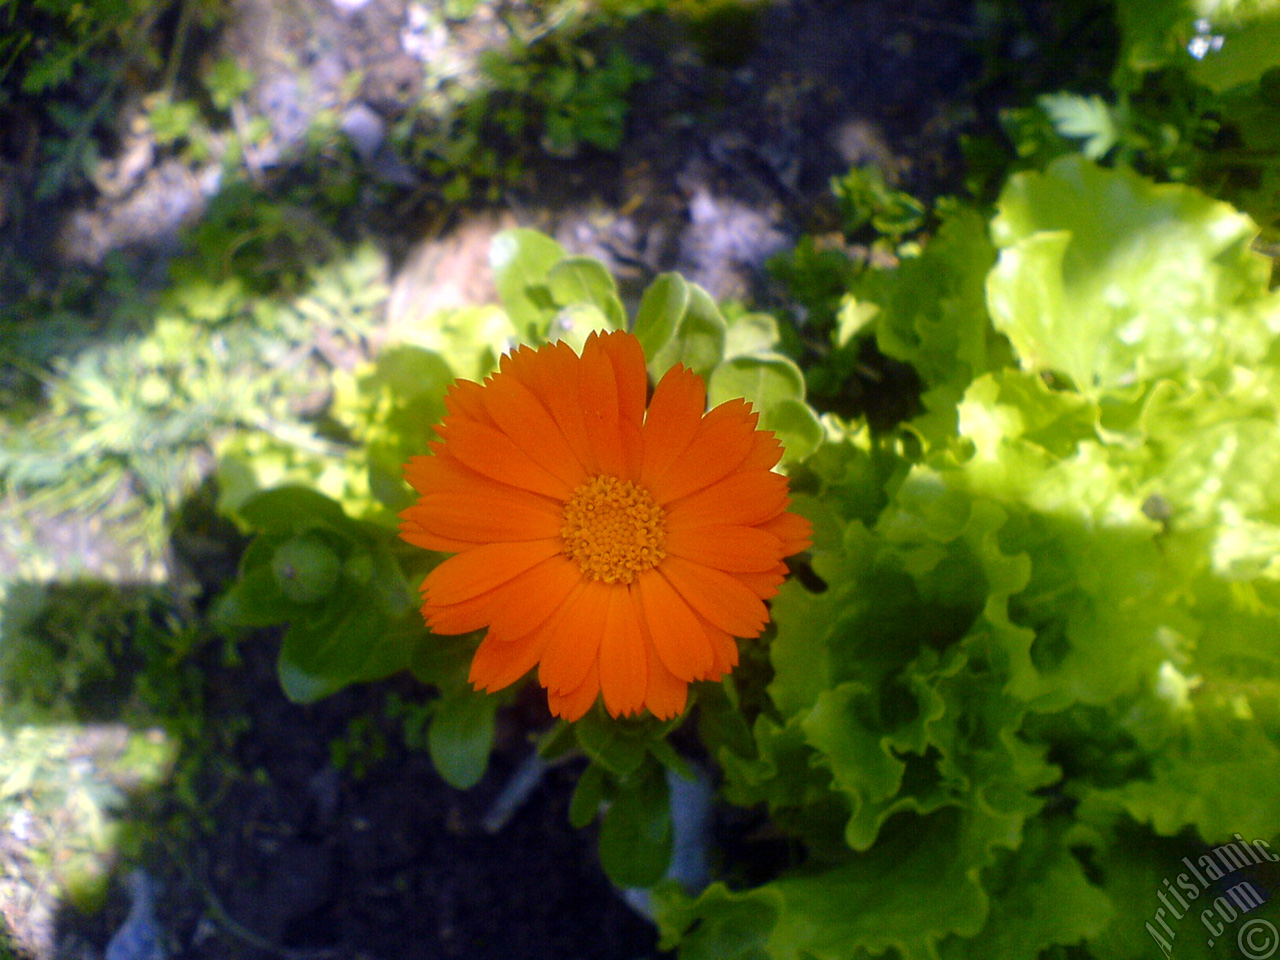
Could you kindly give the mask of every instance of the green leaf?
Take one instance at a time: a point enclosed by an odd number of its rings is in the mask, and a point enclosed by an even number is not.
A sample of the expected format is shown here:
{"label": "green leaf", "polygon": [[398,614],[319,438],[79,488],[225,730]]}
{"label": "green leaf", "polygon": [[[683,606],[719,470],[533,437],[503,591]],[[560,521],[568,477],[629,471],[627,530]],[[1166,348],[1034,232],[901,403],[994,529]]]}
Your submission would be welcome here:
{"label": "green leaf", "polygon": [[[402,336],[417,347],[436,353],[446,361],[452,375],[479,381],[495,367],[498,357],[521,341],[522,334],[506,311],[493,304],[449,310],[432,311],[425,316],[416,315],[409,307]],[[415,394],[422,393],[430,380],[414,389]],[[549,316],[552,308],[549,295],[545,315]],[[544,312],[538,311],[538,318],[545,319]]]}
{"label": "green leaf", "polygon": [[688,285],[678,273],[665,273],[659,275],[645,290],[635,316],[633,332],[640,342],[646,357],[650,358],[651,368],[654,359],[673,337],[688,307],[690,296]]}
{"label": "green leaf", "polygon": [[571,825],[578,829],[584,829],[594,821],[605,796],[605,768],[595,763],[591,763],[583,770],[572,794],[569,811],[569,818]]}
{"label": "green leaf", "polygon": [[803,461],[815,451],[823,440],[823,428],[812,408],[799,399],[783,399],[765,409],[759,423],[761,429],[773,431],[784,447],[781,465]]}
{"label": "green leaf", "polygon": [[476,635],[443,636],[431,634],[412,646],[408,665],[415,679],[422,683],[433,685],[446,692],[469,689],[468,678],[470,665],[475,653],[477,642]]}
{"label": "green leaf", "polygon": [[339,556],[327,539],[313,531],[298,535],[282,544],[274,552],[271,563],[271,570],[281,591],[289,600],[299,604],[312,604],[326,597],[336,586],[342,566]]}
{"label": "green leaf", "polygon": [[[986,878],[993,894],[989,920],[981,932],[973,939],[947,941],[940,952],[944,960],[1000,958],[1004,960],[1037,960],[1053,946],[1075,944],[1103,933],[1116,912],[1107,894],[1087,880],[1080,863],[1066,846],[1062,819],[1050,822],[1031,821],[1018,851],[1002,856]],[[1147,893],[1153,894],[1159,890],[1157,880]],[[1131,916],[1115,918],[1130,923]]]}
{"label": "green leaf", "polygon": [[639,769],[646,756],[647,750],[648,728],[643,725],[634,725],[609,717],[605,717],[597,711],[590,711],[573,726],[580,746],[591,759],[617,777],[627,777]]}
{"label": "green leaf", "polygon": [[877,304],[861,301],[851,294],[845,294],[836,317],[836,328],[833,334],[833,341],[837,347],[844,347],[856,336],[866,329],[879,314],[880,308]]}
{"label": "green leaf", "polygon": [[858,560],[856,553],[848,562],[845,558],[817,557],[814,562],[815,573],[825,581],[826,589],[821,595],[812,592],[795,579],[785,582],[773,602],[771,611],[778,633],[770,648],[770,657],[774,667],[774,678],[769,689],[770,697],[785,718],[811,708],[824,691],[834,685],[827,652],[827,642],[833,616],[844,607],[844,596]]}
{"label": "green leaf", "polygon": [[[898,792],[907,765],[896,756],[890,738],[868,728],[861,716],[876,709],[874,692],[860,682],[847,682],[821,692],[813,706],[800,724],[807,741],[822,754],[824,764],[831,769],[835,786],[850,797],[855,819],[865,802],[880,803]],[[863,842],[855,845],[855,849],[864,849],[870,844]]]}
{"label": "green leaf", "polygon": [[[1201,844],[1170,841],[1155,837],[1130,821],[1110,817],[1102,821],[1085,817],[1063,836],[1063,842],[1085,857],[1111,905],[1112,920],[1104,929],[1089,936],[1087,944],[1088,953],[1099,960],[1129,960],[1160,955],[1164,952],[1152,932],[1164,938],[1165,932],[1156,920],[1159,905],[1158,894],[1162,892],[1176,906],[1176,902],[1163,885],[1166,880],[1177,886],[1180,874],[1190,879],[1181,858],[1185,855],[1192,862],[1205,851]],[[1214,951],[1205,941],[1210,938],[1195,913],[1179,923],[1165,911],[1175,935],[1170,942],[1171,956],[1179,959],[1239,957],[1239,952]],[[1226,941],[1235,947],[1234,936]]]}
{"label": "green leaf", "polygon": [[545,335],[548,340],[562,340],[580,354],[589,335],[597,330],[603,332],[613,329],[610,319],[594,304],[586,303],[579,303],[557,310]]}
{"label": "green leaf", "polygon": [[917,258],[904,258],[895,270],[870,272],[858,286],[857,314],[849,323],[869,323],[872,306],[880,308],[874,316],[877,345],[888,356],[912,365],[928,387],[952,386],[958,395],[975,376],[1005,362],[1005,355],[988,319],[984,284],[995,257],[984,220],[973,209],[960,206],[946,212],[936,235]]}
{"label": "green leaf", "polygon": [[295,661],[281,656],[278,662],[277,672],[283,691],[291,702],[299,704],[311,703],[332,695],[347,685],[346,680],[340,676],[330,675],[319,675],[308,672],[305,668]]}
{"label": "green leaf", "polygon": [[607,329],[625,329],[626,323],[625,311],[618,297],[614,279],[602,263],[590,257],[571,257],[558,262],[548,273],[547,286],[556,304],[561,307],[582,304],[593,304],[607,320]]}
{"label": "green leaf", "polygon": [[[863,856],[834,868],[786,877],[774,883],[785,904],[770,938],[770,957],[794,960],[806,955],[821,960],[839,960],[858,947],[875,956],[893,947],[904,960],[931,960],[938,942],[949,935],[973,936],[986,921],[988,901],[971,870],[987,862],[988,818],[949,809],[928,817],[900,816],[890,837]],[[875,909],[852,911],[849,905],[875,901]]]}
{"label": "green leaf", "polygon": [[220,110],[227,110],[240,97],[252,89],[255,79],[252,73],[237,62],[234,58],[227,56],[216,61],[205,73],[203,81],[213,103]]}
{"label": "green leaf", "polygon": [[1118,85],[1126,89],[1135,88],[1142,74],[1160,68],[1173,61],[1188,62],[1182,58],[1189,57],[1182,45],[1182,37],[1189,37],[1193,22],[1199,14],[1190,0],[1116,0],[1116,15],[1120,28],[1122,43],[1120,67],[1117,71]]}
{"label": "green leaf", "polygon": [[871,224],[879,232],[888,236],[897,237],[920,229],[926,221],[927,212],[923,203],[906,192],[900,191],[890,191],[885,194],[878,209],[871,218]]}
{"label": "green leaf", "polygon": [[1057,159],[1044,173],[1015,174],[1003,192],[991,232],[1002,252],[986,286],[994,324],[1011,339],[1025,368],[1063,372],[1088,396],[1165,376],[1194,378],[1226,362],[1253,363],[1264,354],[1272,337],[1266,320],[1277,312],[1276,299],[1267,292],[1269,269],[1265,260],[1249,248],[1257,229],[1248,217],[1183,185],[1156,185],[1127,170],[1105,170],[1076,155]]}
{"label": "green leaf", "polygon": [[1195,59],[1189,71],[1192,78],[1219,93],[1241,85],[1255,82],[1270,69],[1280,65],[1280,5],[1272,3],[1266,14],[1234,26],[1216,19],[1211,21],[1209,33],[1199,34],[1188,42],[1189,51],[1204,50],[1203,55]]}
{"label": "green leaf", "polygon": [[757,356],[728,360],[715,367],[708,385],[708,401],[710,406],[715,406],[727,400],[741,397],[747,399],[757,411],[765,411],[784,400],[803,401],[805,392],[804,376],[794,361],[780,355]]}
{"label": "green leaf", "polygon": [[673,365],[681,363],[706,380],[717,364],[723,359],[726,336],[726,324],[715,302],[707,292],[696,285],[690,284],[688,306],[671,339],[654,353],[648,353],[650,374],[657,381]]}
{"label": "green leaf", "polygon": [[386,395],[401,403],[423,396],[439,397],[455,379],[456,373],[439,353],[413,344],[392,344],[380,351],[372,370],[360,377],[358,383],[359,391],[367,397],[380,399]]}
{"label": "green leaf", "polygon": [[678,944],[680,960],[768,960],[773,955],[768,948],[769,937],[785,904],[774,886],[767,885],[740,892],[731,891],[721,882],[713,883],[695,899],[690,899],[673,880],[659,885],[652,890],[660,934],[659,950],[670,950]]}
{"label": "green leaf", "polygon": [[651,887],[663,878],[670,863],[674,837],[671,816],[669,790],[662,766],[652,762],[637,782],[621,784],[602,821],[599,838],[601,863],[613,883],[619,887]]}
{"label": "green leaf", "polygon": [[651,739],[647,744],[648,751],[664,768],[683,780],[692,781],[697,780],[697,775],[694,769],[690,764],[672,745],[669,740],[660,736]]}
{"label": "green leaf", "polygon": [[766,354],[770,353],[780,339],[777,321],[772,315],[761,313],[747,313],[736,316],[728,324],[725,346],[725,359],[747,356]]}
{"label": "green leaf", "polygon": [[435,705],[435,711],[428,733],[428,749],[435,767],[445,781],[455,788],[464,790],[473,787],[484,776],[493,744],[497,699],[488,694],[464,689],[444,695]]}
{"label": "green leaf", "polygon": [[[344,568],[344,584],[366,592],[377,612],[392,622],[406,620],[416,626],[420,623],[416,618],[420,602],[417,591],[411,586],[393,553],[391,543],[386,540],[374,538],[368,545],[367,550],[354,553]],[[368,570],[367,579],[358,579],[355,574],[357,568],[362,572]]]}
{"label": "green leaf", "polygon": [[168,144],[189,136],[195,128],[200,119],[200,110],[198,104],[189,100],[170,101],[166,99],[158,102],[150,111],[147,119],[156,140],[162,144]]}
{"label": "green leaf", "polygon": [[732,802],[745,807],[765,803],[774,819],[790,833],[814,850],[844,851],[843,835],[850,807],[832,788],[831,774],[806,740],[797,717],[782,725],[765,714],[755,720],[752,731],[756,749],[748,755],[722,747],[717,755],[725,774],[724,796]]}
{"label": "green leaf", "polygon": [[264,627],[286,622],[306,615],[308,608],[291,600],[282,593],[278,580],[269,566],[259,566],[244,571],[241,576],[218,600],[212,612],[213,622],[221,629]]}
{"label": "green leaf", "polygon": [[1063,92],[1042,95],[1037,100],[1038,105],[1045,111],[1057,132],[1064,137],[1083,141],[1081,146],[1084,156],[1091,160],[1099,160],[1114,147],[1119,138],[1110,107],[1097,95],[1086,97]]}
{"label": "green leaf", "polygon": [[780,355],[766,353],[740,357],[724,361],[713,370],[708,389],[709,403],[713,406],[733,398],[744,397],[761,413],[760,428],[775,431],[785,448],[783,463],[801,461],[815,450],[822,440],[823,431],[815,413],[804,403],[805,385],[803,374],[793,361]]}
{"label": "green leaf", "polygon": [[683,937],[698,957],[748,957],[769,960],[844,960],[850,956],[881,955],[892,949],[904,960],[934,960],[939,943],[951,936],[974,936],[987,919],[988,900],[977,880],[980,867],[991,862],[992,841],[1011,842],[998,818],[948,808],[925,818],[907,814],[895,819],[890,837],[867,853],[830,866],[805,868],[746,892],[734,895],[715,883],[693,902],[677,896],[671,888],[663,888],[657,900],[664,947]]}
{"label": "green leaf", "polygon": [[339,504],[312,489],[300,486],[282,486],[257,494],[238,510],[240,518],[255,530],[267,533],[295,533],[318,527],[340,529],[351,524]]}
{"label": "green leaf", "polygon": [[[1136,822],[1151,824],[1153,831],[1171,837],[1190,826],[1212,843],[1227,842],[1238,832],[1251,837],[1273,837],[1280,833],[1280,739],[1273,724],[1269,731],[1252,718],[1231,716],[1229,706],[1213,704],[1174,724],[1166,731],[1170,739],[1153,751],[1150,779],[1133,779],[1124,786],[1091,794],[1089,802],[1107,807],[1120,804]],[[1279,685],[1272,679],[1263,685],[1274,693]]]}
{"label": "green leaf", "polygon": [[495,287],[512,323],[522,330],[545,328],[545,319],[554,308],[554,302],[548,287],[548,277],[552,268],[568,256],[563,247],[554,240],[536,231],[521,228],[500,232],[491,242],[490,261]]}
{"label": "green leaf", "polygon": [[298,702],[306,702],[327,695],[351,683],[379,679],[408,667],[419,633],[416,627],[393,623],[374,606],[371,598],[357,594],[347,599],[333,599],[318,613],[291,621],[281,646],[279,672],[287,694]]}
{"label": "green leaf", "polygon": [[1193,79],[1219,93],[1257,80],[1264,72],[1280,64],[1280,4],[1273,0],[1219,0],[1206,4],[1195,0],[1118,0],[1117,11],[1122,37],[1120,84],[1133,90],[1142,74],[1168,66],[1184,69]]}
{"label": "green leaf", "polygon": [[742,712],[738,701],[730,697],[730,693],[735,691],[731,677],[725,677],[720,684],[708,684],[698,688],[698,704],[697,719],[698,735],[710,754],[718,756],[721,750],[728,750],[743,756],[754,755],[755,746],[750,726]]}
{"label": "green leaf", "polygon": [[872,524],[885,506],[894,478],[900,475],[905,466],[895,453],[873,438],[870,428],[863,423],[852,429],[829,414],[822,420],[827,438],[806,462],[804,471],[797,471],[797,484],[811,474],[819,486],[815,493],[824,502],[821,516],[814,516],[816,539],[839,545],[843,524],[830,525],[825,519],[833,514],[843,521],[857,520],[866,525]]}

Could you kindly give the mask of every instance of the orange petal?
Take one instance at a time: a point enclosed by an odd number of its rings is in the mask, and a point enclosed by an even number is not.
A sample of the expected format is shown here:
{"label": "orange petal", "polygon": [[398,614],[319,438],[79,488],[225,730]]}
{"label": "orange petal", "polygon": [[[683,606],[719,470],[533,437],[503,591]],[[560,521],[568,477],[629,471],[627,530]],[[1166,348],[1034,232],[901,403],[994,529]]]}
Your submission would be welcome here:
{"label": "orange petal", "polygon": [[453,635],[472,632],[490,625],[493,609],[493,591],[448,606],[434,606],[427,602],[422,605],[421,612],[430,630],[436,634]]}
{"label": "orange petal", "polygon": [[534,462],[573,488],[585,481],[587,472],[562,433],[537,397],[515,377],[507,372],[498,374],[489,380],[483,393],[483,402],[494,423],[507,436]]}
{"label": "orange petal", "polygon": [[807,518],[795,513],[786,512],[758,526],[780,538],[783,544],[783,556],[789,556],[812,546],[812,524]]}
{"label": "orange petal", "polygon": [[416,492],[423,493],[430,489],[431,481],[427,479],[431,464],[436,458],[432,456],[419,455],[411,457],[404,467],[403,472],[405,480],[411,485]]}
{"label": "orange petal", "polygon": [[502,638],[515,639],[542,625],[567,598],[574,585],[580,580],[580,571],[562,556],[555,556],[533,567],[495,589],[458,603],[441,606],[424,605],[423,612],[429,627],[436,633],[447,634],[463,633],[489,626]]}
{"label": "orange petal", "polygon": [[620,420],[618,385],[613,366],[600,343],[599,337],[589,338],[584,346],[579,367],[579,381],[582,407],[585,418],[587,433],[599,467],[604,474],[622,478],[626,472],[627,458],[624,450]]}
{"label": "orange petal", "polygon": [[536,351],[525,349],[514,354],[509,367],[510,373],[518,379],[545,405],[578,459],[591,475],[601,472],[588,435],[580,397],[579,380],[580,359],[566,343],[558,342],[543,347]]}
{"label": "orange petal", "polygon": [[620,331],[599,336],[600,342],[613,365],[618,394],[619,423],[624,455],[623,479],[637,480],[642,466],[644,441],[642,431],[648,385],[648,378],[643,351],[638,339],[632,334]]}
{"label": "orange petal", "polygon": [[715,681],[732,671],[739,661],[739,652],[737,642],[731,634],[716,627],[703,619],[699,618],[702,627],[712,647],[714,655],[713,665],[700,679]]}
{"label": "orange petal", "polygon": [[547,505],[532,506],[514,499],[476,492],[430,493],[421,497],[417,504],[402,511],[401,518],[415,522],[424,530],[441,537],[474,543],[507,542],[554,538],[559,535],[563,522],[560,512]]}
{"label": "orange petal", "polygon": [[708,487],[736,470],[752,450],[755,418],[745,400],[731,400],[719,405],[705,416],[698,432],[686,450],[666,472],[656,477],[647,487],[660,503],[666,504]]}
{"label": "orange petal", "polygon": [[521,678],[535,666],[547,641],[546,631],[533,631],[520,638],[513,640],[504,639],[491,630],[481,643],[471,663],[468,680],[474,687],[492,692],[508,686]]}
{"label": "orange petal", "polygon": [[714,653],[696,617],[685,601],[666,579],[654,572],[639,577],[634,584],[651,640],[666,669],[681,680],[689,681],[702,677],[714,662]]}
{"label": "orange petal", "polygon": [[484,483],[497,485],[492,481],[464,467],[448,454],[443,444],[434,440],[430,445],[435,452],[429,456],[412,456],[404,466],[403,473],[405,480],[419,493],[440,492],[442,487],[452,483],[457,483],[465,488],[470,478],[475,478]]}
{"label": "orange petal", "polygon": [[520,379],[517,371],[538,363],[538,356],[542,348],[534,348],[528,345],[521,344],[502,354],[498,359],[499,373],[514,375]]}
{"label": "orange petal", "polygon": [[598,669],[593,661],[585,679],[571,692],[564,695],[548,689],[548,705],[552,714],[571,722],[580,719],[594,703],[600,692],[600,685]]}
{"label": "orange petal", "polygon": [[666,549],[668,553],[728,572],[745,571],[757,572],[772,569],[782,557],[782,545],[777,536],[754,527],[737,525],[710,525],[696,528],[680,528],[666,532]]}
{"label": "orange petal", "polygon": [[756,430],[753,436],[753,446],[747,457],[739,467],[742,471],[757,469],[771,470],[780,461],[784,447],[772,431]]}
{"label": "orange petal", "polygon": [[421,494],[446,493],[473,493],[510,500],[533,507],[542,507],[558,511],[562,509],[563,500],[542,495],[481,474],[467,467],[449,452],[440,441],[432,444],[435,455],[412,457],[405,467],[405,479]]}
{"label": "orange petal", "polygon": [[771,519],[783,511],[788,503],[788,482],[784,476],[766,470],[758,470],[748,473],[735,473],[702,490],[679,501],[667,505],[666,521],[668,534],[677,530],[690,530],[713,525],[734,525],[755,526]]}
{"label": "orange petal", "polygon": [[723,630],[740,637],[757,635],[767,621],[767,611],[760,598],[736,578],[724,572],[674,556],[667,556],[657,569],[686,601],[692,609]]}
{"label": "orange petal", "polygon": [[683,713],[687,704],[688,684],[667,673],[659,664],[657,669],[663,672],[662,679],[656,682],[651,678],[650,691],[646,699],[645,705],[658,720],[668,720]]}
{"label": "orange petal", "polygon": [[551,474],[523,453],[510,438],[496,428],[470,420],[458,420],[444,425],[438,430],[449,453],[465,466],[491,479],[564,501],[572,495],[573,486]]}
{"label": "orange petal", "polygon": [[657,719],[664,720],[669,719],[683,712],[687,703],[688,684],[668,670],[657,653],[651,638],[646,633],[645,640],[649,673],[644,705]]}
{"label": "orange petal", "polygon": [[630,589],[614,589],[609,591],[609,605],[599,647],[599,678],[606,708],[612,716],[617,717],[638,713],[644,704],[648,680],[648,669],[645,646],[636,610],[637,600]]}
{"label": "orange petal", "polygon": [[632,334],[619,331],[598,335],[599,342],[613,366],[618,390],[619,412],[621,422],[639,426],[643,423],[648,382],[645,359],[639,340]]}
{"label": "orange petal", "polygon": [[778,587],[785,579],[788,569],[785,563],[780,562],[770,570],[761,572],[737,572],[732,575],[763,600],[770,599],[778,593]]}
{"label": "orange petal", "polygon": [[495,592],[495,600],[492,627],[505,637],[515,637],[543,624],[564,604],[582,579],[580,567],[562,555],[557,555],[533,568]]}
{"label": "orange petal", "polygon": [[409,543],[433,551],[454,553],[474,547],[474,543],[441,537],[426,530],[414,521],[406,519],[401,522],[399,530],[400,537]]}
{"label": "orange petal", "polygon": [[558,539],[548,540],[487,544],[474,547],[447,559],[428,574],[423,585],[428,604],[433,608],[459,602],[487,592],[513,579],[530,568],[560,553],[562,541]]}
{"label": "orange petal", "polygon": [[686,450],[699,430],[706,404],[705,387],[700,377],[680,364],[669,369],[657,386],[651,399],[643,429],[644,443],[640,482],[648,489],[654,480],[662,476]]}
{"label": "orange petal", "polygon": [[545,687],[558,693],[567,693],[577,688],[596,661],[608,608],[611,590],[623,588],[610,586],[594,580],[583,580],[580,587],[567,599],[556,622],[551,626],[551,638],[542,658],[539,673],[539,682]]}
{"label": "orange petal", "polygon": [[482,385],[470,380],[457,380],[445,391],[444,404],[449,415],[456,419],[468,419],[491,425],[493,424],[484,408],[482,401],[483,389]]}
{"label": "orange petal", "polygon": [[635,481],[639,478],[643,463],[644,438],[641,426],[628,420],[621,422],[620,427],[625,465],[621,478]]}

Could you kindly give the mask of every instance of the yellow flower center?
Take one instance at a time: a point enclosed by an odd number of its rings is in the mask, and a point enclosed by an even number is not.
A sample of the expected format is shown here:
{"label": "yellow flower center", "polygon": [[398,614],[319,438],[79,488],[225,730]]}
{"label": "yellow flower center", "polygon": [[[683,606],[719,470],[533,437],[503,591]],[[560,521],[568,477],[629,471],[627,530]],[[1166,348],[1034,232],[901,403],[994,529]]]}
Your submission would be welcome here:
{"label": "yellow flower center", "polygon": [[564,541],[563,552],[580,564],[584,576],[609,583],[631,583],[636,576],[656,566],[665,556],[665,513],[644,488],[615,477],[600,475],[578,487],[563,509],[561,535]]}

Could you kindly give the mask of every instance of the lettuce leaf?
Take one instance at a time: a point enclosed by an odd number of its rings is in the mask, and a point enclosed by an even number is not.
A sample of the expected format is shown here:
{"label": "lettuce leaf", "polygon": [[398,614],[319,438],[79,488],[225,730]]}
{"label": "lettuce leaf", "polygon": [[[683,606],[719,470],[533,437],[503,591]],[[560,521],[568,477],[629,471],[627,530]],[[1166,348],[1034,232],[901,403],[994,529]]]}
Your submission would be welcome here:
{"label": "lettuce leaf", "polygon": [[1136,383],[1164,377],[1200,377],[1225,364],[1257,362],[1264,356],[1277,324],[1277,299],[1268,292],[1269,264],[1249,247],[1258,230],[1247,216],[1188,187],[1175,184],[1156,185],[1128,170],[1104,170],[1080,156],[1063,156],[1042,172],[1017,173],[1004,188],[991,230],[1001,254],[987,281],[988,302],[995,326],[1012,340],[1024,369],[1064,374],[1083,395],[1092,397]]}

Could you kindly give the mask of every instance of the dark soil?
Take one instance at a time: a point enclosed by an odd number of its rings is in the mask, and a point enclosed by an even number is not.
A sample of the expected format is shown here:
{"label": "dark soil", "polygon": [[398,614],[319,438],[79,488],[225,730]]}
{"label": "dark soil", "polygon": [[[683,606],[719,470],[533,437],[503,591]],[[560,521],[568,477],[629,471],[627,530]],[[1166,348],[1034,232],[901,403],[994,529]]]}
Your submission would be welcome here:
{"label": "dark soil", "polygon": [[424,751],[409,751],[389,736],[385,756],[360,778],[334,769],[328,742],[343,736],[352,717],[376,716],[386,688],[362,690],[305,709],[288,704],[278,695],[269,640],[249,649],[244,668],[223,677],[215,710],[239,707],[250,724],[231,759],[245,774],[215,787],[220,796],[209,812],[217,827],[205,836],[181,875],[169,879],[160,921],[180,944],[179,957],[250,960],[298,952],[345,958],[639,958],[654,954],[655,929],[624,903],[598,868],[591,836],[570,828],[566,810],[577,768],[553,770],[503,829],[489,834],[482,824],[499,791],[533,747],[522,734],[532,726],[518,710],[504,715],[504,729],[488,773],[478,786],[464,793],[442,782]]}

